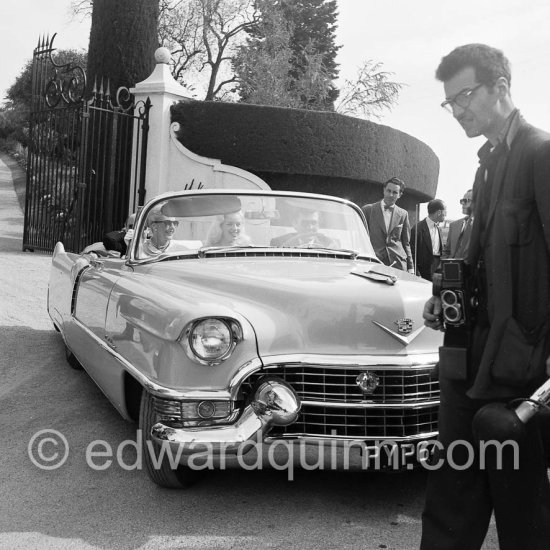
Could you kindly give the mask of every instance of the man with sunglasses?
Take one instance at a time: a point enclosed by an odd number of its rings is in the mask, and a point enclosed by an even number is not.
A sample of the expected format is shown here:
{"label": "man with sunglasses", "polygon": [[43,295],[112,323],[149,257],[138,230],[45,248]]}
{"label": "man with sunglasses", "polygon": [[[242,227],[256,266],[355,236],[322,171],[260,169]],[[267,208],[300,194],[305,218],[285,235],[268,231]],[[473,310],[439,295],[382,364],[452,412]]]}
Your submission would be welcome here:
{"label": "man with sunglasses", "polygon": [[466,258],[473,223],[472,204],[472,191],[471,189],[466,192],[464,196],[460,201],[464,217],[454,221],[449,224],[449,229],[447,239],[443,251],[443,258]]}
{"label": "man with sunglasses", "polygon": [[[441,400],[439,415],[439,442],[442,450],[434,456],[436,466],[429,474],[424,513],[421,550],[480,549],[494,511],[501,550],[538,550],[550,548],[550,488],[542,443],[543,413],[538,414],[523,426],[523,436],[504,452],[501,464],[485,451],[473,426],[475,414],[488,403],[506,403],[529,396],[550,374],[550,135],[526,123],[512,102],[510,91],[511,74],[509,62],[500,50],[481,44],[460,46],[443,58],[436,72],[436,78],[443,82],[446,98],[442,106],[451,112],[468,137],[484,136],[488,140],[479,151],[480,163],[473,186],[474,223],[467,258],[471,274],[468,279],[477,287],[477,305],[465,336],[467,344],[453,347],[448,339],[457,333],[446,326],[444,347],[440,348],[439,373]],[[425,324],[433,329],[443,330],[441,299],[435,295],[426,304],[424,311]],[[499,416],[489,427],[492,433],[499,421]]]}

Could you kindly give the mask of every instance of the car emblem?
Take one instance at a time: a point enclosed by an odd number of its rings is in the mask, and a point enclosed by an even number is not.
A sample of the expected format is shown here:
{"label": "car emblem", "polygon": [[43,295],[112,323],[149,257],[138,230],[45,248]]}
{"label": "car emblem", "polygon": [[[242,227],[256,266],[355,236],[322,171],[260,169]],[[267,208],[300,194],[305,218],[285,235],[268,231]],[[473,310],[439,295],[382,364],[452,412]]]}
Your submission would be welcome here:
{"label": "car emblem", "polygon": [[377,387],[379,386],[380,382],[379,376],[374,373],[367,371],[359,374],[356,379],[356,383],[363,393],[369,395],[373,394]]}
{"label": "car emblem", "polygon": [[408,345],[424,330],[425,326],[423,324],[413,332],[412,330],[413,321],[409,318],[403,318],[394,322],[398,328],[397,332],[376,321],[372,320],[373,325],[374,324],[393,337],[403,344]]}
{"label": "car emblem", "polygon": [[401,318],[403,319],[399,319],[394,323],[396,324],[398,328],[398,332],[401,334],[409,334],[412,332],[413,324],[413,320],[409,318]]}

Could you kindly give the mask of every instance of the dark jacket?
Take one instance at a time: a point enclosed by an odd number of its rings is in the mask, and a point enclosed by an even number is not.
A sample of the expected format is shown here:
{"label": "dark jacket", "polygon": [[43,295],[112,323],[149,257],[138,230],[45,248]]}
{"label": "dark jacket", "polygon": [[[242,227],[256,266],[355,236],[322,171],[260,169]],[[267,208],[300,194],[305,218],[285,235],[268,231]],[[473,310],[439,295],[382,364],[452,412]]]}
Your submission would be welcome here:
{"label": "dark jacket", "polygon": [[103,244],[106,250],[110,250],[120,252],[121,256],[125,255],[127,247],[124,241],[124,237],[127,231],[123,230],[121,231],[113,231],[106,234],[103,238]]}
{"label": "dark jacket", "polygon": [[[434,259],[432,242],[428,225],[425,219],[414,225],[411,231],[411,248],[413,257],[416,263],[416,270],[419,275],[425,279],[432,280]],[[441,230],[438,226],[438,232],[440,244],[440,251],[443,251]]]}
{"label": "dark jacket", "polygon": [[[476,267],[481,259],[484,268],[476,272],[487,280],[480,285],[481,299],[487,303],[480,310],[474,334],[473,349],[479,351],[472,361],[476,379],[468,395],[477,398],[511,397],[528,394],[545,379],[545,361],[549,353],[547,336],[550,319],[550,135],[528,124],[520,116],[517,131],[510,144],[504,143],[495,150],[493,177],[484,182],[485,165],[480,166],[473,190],[474,220],[467,262]],[[485,157],[490,147],[487,142],[480,151],[480,158]]]}

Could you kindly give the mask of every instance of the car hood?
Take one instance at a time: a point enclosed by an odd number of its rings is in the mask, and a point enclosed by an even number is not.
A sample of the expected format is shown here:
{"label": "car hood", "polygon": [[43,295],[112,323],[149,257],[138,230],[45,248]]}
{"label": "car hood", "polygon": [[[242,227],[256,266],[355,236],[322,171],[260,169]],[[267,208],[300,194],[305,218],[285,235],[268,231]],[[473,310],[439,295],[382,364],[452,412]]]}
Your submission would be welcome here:
{"label": "car hood", "polygon": [[[423,305],[431,294],[431,283],[410,274],[366,261],[328,258],[227,257],[168,261],[136,267],[133,279],[139,279],[157,296],[163,295],[164,301],[184,313],[181,319],[183,325],[194,318],[209,315],[227,316],[236,313],[248,320],[256,333],[258,350],[261,357],[292,354],[352,355],[434,353],[441,344],[441,334],[424,327],[422,317]],[[363,275],[370,270],[395,277],[394,285],[386,275],[376,281]]]}

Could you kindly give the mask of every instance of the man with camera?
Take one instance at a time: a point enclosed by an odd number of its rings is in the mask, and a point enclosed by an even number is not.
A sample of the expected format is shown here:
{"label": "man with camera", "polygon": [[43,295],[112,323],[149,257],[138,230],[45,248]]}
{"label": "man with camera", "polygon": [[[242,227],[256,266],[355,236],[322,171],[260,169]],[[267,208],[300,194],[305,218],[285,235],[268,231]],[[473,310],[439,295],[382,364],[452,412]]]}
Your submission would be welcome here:
{"label": "man with camera", "polygon": [[[430,472],[423,516],[422,550],[465,549],[472,550],[481,548],[494,511],[501,550],[523,549],[536,550],[550,548],[550,491],[541,433],[544,416],[538,414],[522,426],[521,436],[506,451],[500,464],[490,455],[481,456],[481,449],[487,434],[501,440],[499,416],[483,426],[484,439],[480,441],[479,420],[485,407],[527,397],[547,379],[550,372],[550,135],[526,123],[514,105],[510,93],[510,64],[500,50],[481,44],[460,46],[443,58],[436,72],[436,78],[443,82],[446,99],[442,104],[460,124],[468,137],[484,136],[488,140],[479,151],[480,165],[476,173],[473,190],[474,221],[466,261],[448,260],[443,262],[441,276],[434,280],[434,296],[425,304],[424,317],[426,326],[445,331],[444,347],[440,348],[439,375],[441,391],[439,426],[441,451],[434,459],[444,458],[441,464]],[[463,443],[450,461],[448,452]]]}

